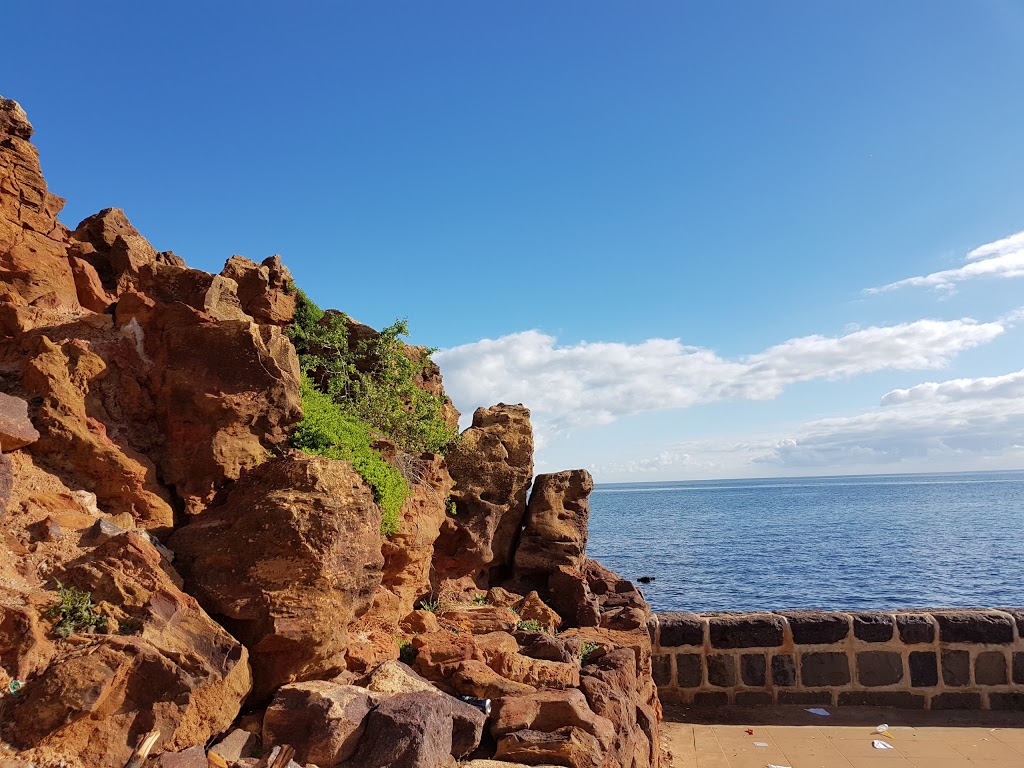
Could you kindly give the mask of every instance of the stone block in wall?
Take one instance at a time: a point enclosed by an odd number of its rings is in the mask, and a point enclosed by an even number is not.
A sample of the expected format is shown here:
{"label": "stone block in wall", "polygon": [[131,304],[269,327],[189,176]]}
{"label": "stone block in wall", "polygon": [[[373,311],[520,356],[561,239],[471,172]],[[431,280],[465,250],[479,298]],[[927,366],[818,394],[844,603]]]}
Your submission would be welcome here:
{"label": "stone block in wall", "polygon": [[941,657],[942,677],[945,685],[955,687],[962,687],[970,684],[970,656],[968,651],[958,650],[943,650]]}
{"label": "stone block in wall", "polygon": [[712,617],[709,621],[710,640],[712,647],[719,649],[750,648],[757,647],[765,648],[782,646],[784,621],[780,616],[764,615],[722,616]]}
{"label": "stone block in wall", "polygon": [[743,691],[735,693],[735,705],[760,707],[771,706],[773,702],[771,693],[767,691]]}
{"label": "stone block in wall", "polygon": [[698,706],[723,706],[729,704],[728,695],[725,691],[720,692],[698,692],[694,694],[693,703]]}
{"label": "stone block in wall", "polygon": [[889,651],[866,651],[856,653],[857,680],[860,684],[869,687],[876,687],[896,684],[902,680],[904,675],[902,657],[900,653]]}
{"label": "stone block in wall", "polygon": [[669,687],[672,683],[672,679],[671,666],[672,658],[670,654],[653,654],[651,659],[652,663],[652,674],[655,684],[659,687]]}
{"label": "stone block in wall", "polygon": [[691,613],[662,613],[657,615],[660,629],[660,646],[667,648],[690,646],[704,646],[704,623],[700,617]]}
{"label": "stone block in wall", "polygon": [[887,642],[893,638],[895,623],[891,615],[879,613],[867,612],[863,613],[853,614],[853,627],[855,638],[867,642]]}
{"label": "stone block in wall", "polygon": [[939,626],[939,638],[942,643],[963,643],[1000,644],[1013,642],[1013,621],[1009,615],[995,612],[976,611],[938,612],[934,616]]}
{"label": "stone block in wall", "polygon": [[1005,655],[999,651],[985,651],[979,653],[975,659],[974,677],[976,685],[1005,685],[1008,681],[1007,667]]}
{"label": "stone block in wall", "polygon": [[796,685],[796,666],[794,656],[787,654],[773,656],[771,661],[772,675],[772,682],[774,686],[781,687],[791,687]]}
{"label": "stone block in wall", "polygon": [[1017,692],[1001,693],[995,692],[988,694],[990,709],[997,710],[1024,711],[1024,693]]}
{"label": "stone block in wall", "polygon": [[838,706],[855,706],[890,707],[904,709],[924,709],[925,703],[925,696],[907,691],[844,691],[839,693]]}
{"label": "stone block in wall", "polygon": [[712,654],[707,656],[708,682],[715,687],[730,688],[736,686],[736,668],[735,657],[728,655]]}
{"label": "stone block in wall", "polygon": [[818,611],[786,611],[778,613],[786,618],[791,628],[793,639],[796,644],[803,645],[832,644],[843,639],[849,634],[849,620],[846,614]]}
{"label": "stone block in wall", "polygon": [[766,672],[767,668],[766,657],[762,654],[743,654],[740,658],[740,678],[743,684],[752,687],[764,687],[767,683]]}
{"label": "stone block in wall", "polygon": [[917,651],[909,653],[909,667],[912,687],[932,687],[938,685],[938,658],[936,653],[931,651]]}
{"label": "stone block in wall", "polygon": [[849,684],[851,680],[849,660],[846,654],[841,652],[818,652],[801,654],[800,679],[802,685],[806,687],[829,686],[839,686]]}
{"label": "stone block in wall", "polygon": [[935,638],[935,625],[931,616],[926,614],[898,614],[895,619],[901,641],[907,644],[932,643]]}
{"label": "stone block in wall", "polygon": [[979,710],[983,707],[980,693],[958,692],[945,692],[933,696],[930,703],[930,708],[934,710]]}
{"label": "stone block in wall", "polygon": [[690,653],[676,654],[677,682],[679,688],[693,688],[700,687],[703,681],[702,658],[702,654]]}
{"label": "stone block in wall", "polygon": [[797,705],[801,706],[832,705],[832,693],[829,691],[804,691],[782,690],[778,694],[778,703],[781,705]]}
{"label": "stone block in wall", "polygon": [[1024,639],[1024,609],[1001,609],[1012,616],[1016,624],[1019,638]]}
{"label": "stone block in wall", "polygon": [[1024,653],[1018,652],[1013,654],[1013,668],[1012,679],[1015,684],[1024,684]]}

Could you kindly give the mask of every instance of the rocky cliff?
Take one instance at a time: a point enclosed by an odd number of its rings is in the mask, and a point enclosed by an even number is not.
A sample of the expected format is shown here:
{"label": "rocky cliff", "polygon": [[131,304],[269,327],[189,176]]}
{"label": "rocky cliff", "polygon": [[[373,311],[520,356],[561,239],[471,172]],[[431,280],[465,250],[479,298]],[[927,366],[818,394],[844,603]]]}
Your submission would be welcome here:
{"label": "rocky cliff", "polygon": [[[218,276],[190,268],[173,252],[158,252],[117,209],[104,210],[69,230],[56,219],[64,202],[46,189],[27,116],[15,102],[0,99],[0,691],[0,767],[315,766],[322,768],[554,765],[576,768],[646,768],[659,765],[659,705],[651,673],[650,612],[638,589],[585,556],[590,476],[582,469],[533,477],[533,437],[527,408],[502,404],[477,410],[471,426],[447,455],[401,453],[380,442],[380,454],[402,470],[411,490],[386,537],[375,492],[350,462],[295,451],[291,437],[303,417],[299,361],[288,333],[297,304],[289,272],[276,255],[260,263],[233,255]],[[418,373],[417,387],[443,396],[440,373],[428,363]],[[424,349],[407,348],[409,359],[424,360]],[[370,337],[376,332],[350,322],[353,332]]]}

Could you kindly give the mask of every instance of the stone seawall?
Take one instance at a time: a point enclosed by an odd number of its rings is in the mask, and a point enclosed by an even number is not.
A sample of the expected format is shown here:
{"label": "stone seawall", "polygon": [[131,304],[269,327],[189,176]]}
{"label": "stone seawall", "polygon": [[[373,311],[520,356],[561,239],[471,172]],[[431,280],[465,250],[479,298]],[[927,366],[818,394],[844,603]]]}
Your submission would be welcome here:
{"label": "stone seawall", "polygon": [[703,705],[862,705],[925,709],[1024,710],[1024,609],[906,611],[902,612],[847,612],[788,611],[772,613],[726,614],[661,613],[651,617],[654,676],[662,701]]}

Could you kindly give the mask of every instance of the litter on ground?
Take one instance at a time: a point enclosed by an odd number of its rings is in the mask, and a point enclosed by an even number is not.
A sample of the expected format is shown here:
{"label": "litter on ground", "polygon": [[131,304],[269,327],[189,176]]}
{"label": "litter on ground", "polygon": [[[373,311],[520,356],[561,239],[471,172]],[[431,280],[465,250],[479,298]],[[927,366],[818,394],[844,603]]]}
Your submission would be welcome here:
{"label": "litter on ground", "polygon": [[872,741],[872,746],[876,749],[894,749],[893,745],[883,741],[877,739]]}
{"label": "litter on ground", "polygon": [[820,708],[809,708],[804,711],[810,712],[809,713],[821,716],[830,716],[830,714],[827,710]]}

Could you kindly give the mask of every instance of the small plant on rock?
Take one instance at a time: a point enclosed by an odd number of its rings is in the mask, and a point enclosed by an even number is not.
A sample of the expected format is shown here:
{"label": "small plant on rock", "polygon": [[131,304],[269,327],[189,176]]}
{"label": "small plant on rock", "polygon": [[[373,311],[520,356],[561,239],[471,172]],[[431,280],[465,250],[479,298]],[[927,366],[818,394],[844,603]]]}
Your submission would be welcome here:
{"label": "small plant on rock", "polygon": [[583,644],[580,662],[581,666],[585,666],[589,662],[591,654],[600,647],[599,643],[588,641],[584,641]]}
{"label": "small plant on rock", "polygon": [[439,607],[439,601],[435,600],[421,600],[419,606],[420,610],[422,610],[433,613],[436,613]]}
{"label": "small plant on rock", "polygon": [[479,605],[483,606],[488,604],[487,595],[485,594],[478,594],[473,598],[472,603],[475,605]]}
{"label": "small plant on rock", "polygon": [[409,666],[414,664],[418,655],[418,649],[413,645],[411,641],[405,639],[397,640],[399,648],[399,661]]}
{"label": "small plant on rock", "polygon": [[93,604],[91,594],[80,590],[72,586],[66,586],[57,580],[58,599],[45,613],[45,617],[58,619],[54,629],[54,635],[63,639],[79,633],[105,633],[107,629],[107,618],[97,613]]}
{"label": "small plant on rock", "polygon": [[518,622],[517,629],[521,631],[532,632],[544,632],[545,630],[542,624],[537,619],[531,619],[527,620],[522,620]]}

